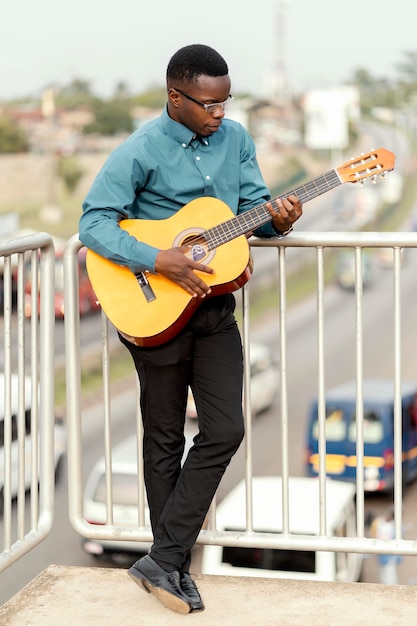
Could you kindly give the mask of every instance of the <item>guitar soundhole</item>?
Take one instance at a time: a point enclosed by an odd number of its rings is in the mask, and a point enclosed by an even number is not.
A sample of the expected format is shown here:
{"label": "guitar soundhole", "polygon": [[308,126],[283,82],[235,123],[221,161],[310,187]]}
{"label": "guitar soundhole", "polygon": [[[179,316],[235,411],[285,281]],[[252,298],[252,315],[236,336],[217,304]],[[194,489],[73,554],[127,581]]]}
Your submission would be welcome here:
{"label": "guitar soundhole", "polygon": [[210,250],[206,240],[202,233],[204,233],[204,229],[193,228],[181,232],[176,238],[174,242],[174,247],[180,247],[184,245],[190,245],[191,247],[187,254],[191,258],[196,262],[200,263],[207,264],[213,259],[216,250]]}

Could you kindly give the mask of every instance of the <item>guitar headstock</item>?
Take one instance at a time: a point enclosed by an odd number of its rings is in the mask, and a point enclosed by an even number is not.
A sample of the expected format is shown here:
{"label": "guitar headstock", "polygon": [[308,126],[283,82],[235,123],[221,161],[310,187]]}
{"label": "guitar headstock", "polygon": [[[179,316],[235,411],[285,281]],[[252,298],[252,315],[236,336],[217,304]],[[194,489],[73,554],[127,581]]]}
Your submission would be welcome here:
{"label": "guitar headstock", "polygon": [[383,176],[389,171],[394,170],[395,160],[395,154],[383,148],[371,151],[356,158],[354,158],[335,169],[342,181],[343,182],[364,182],[367,178],[371,178],[373,183],[376,181],[376,177],[380,175]]}

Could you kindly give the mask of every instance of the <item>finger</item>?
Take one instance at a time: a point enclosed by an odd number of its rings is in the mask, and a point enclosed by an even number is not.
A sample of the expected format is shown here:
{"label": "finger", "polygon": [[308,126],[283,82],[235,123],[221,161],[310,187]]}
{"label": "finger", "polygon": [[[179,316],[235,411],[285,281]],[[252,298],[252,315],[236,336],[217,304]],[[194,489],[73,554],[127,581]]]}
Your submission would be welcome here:
{"label": "finger", "polygon": [[275,218],[279,217],[281,215],[281,211],[283,208],[283,204],[280,198],[276,198],[273,203],[271,202],[267,202],[266,205],[267,208],[272,217]]}
{"label": "finger", "polygon": [[207,295],[211,293],[211,287],[201,280],[199,280],[195,282],[193,286],[197,294],[201,297],[205,297],[205,295]]}
{"label": "finger", "polygon": [[289,215],[292,213],[294,213],[295,209],[292,202],[287,198],[285,198],[283,202],[283,210]]}
{"label": "finger", "polygon": [[211,294],[211,289],[208,285],[204,285],[204,289],[203,287],[194,285],[194,286],[187,289],[188,292],[191,293],[193,297],[198,297],[202,299]]}
{"label": "finger", "polygon": [[192,269],[195,271],[201,271],[209,274],[213,274],[215,273],[214,269],[207,265],[198,263],[193,263]]}

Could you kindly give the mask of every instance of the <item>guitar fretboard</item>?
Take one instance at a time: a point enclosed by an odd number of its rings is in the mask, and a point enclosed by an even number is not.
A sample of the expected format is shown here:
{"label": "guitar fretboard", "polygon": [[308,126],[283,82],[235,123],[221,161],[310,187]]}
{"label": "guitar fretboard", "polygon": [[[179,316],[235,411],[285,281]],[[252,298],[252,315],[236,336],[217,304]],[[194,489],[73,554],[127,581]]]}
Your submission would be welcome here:
{"label": "guitar fretboard", "polygon": [[[230,241],[237,237],[254,230],[267,223],[272,219],[265,203],[249,210],[207,230],[201,234],[206,240],[210,250]],[[333,169],[305,184],[298,187],[282,196],[273,199],[269,202],[274,205],[279,198],[282,199],[291,195],[295,195],[301,200],[303,204],[342,184],[336,170]]]}

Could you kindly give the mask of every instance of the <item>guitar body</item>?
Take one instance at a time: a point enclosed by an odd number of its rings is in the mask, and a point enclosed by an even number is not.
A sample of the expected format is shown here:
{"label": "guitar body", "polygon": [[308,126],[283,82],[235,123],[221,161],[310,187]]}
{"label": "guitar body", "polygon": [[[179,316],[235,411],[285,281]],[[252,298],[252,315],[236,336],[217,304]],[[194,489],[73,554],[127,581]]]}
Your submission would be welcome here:
{"label": "guitar body", "polygon": [[[109,261],[91,250],[87,250],[87,269],[92,286],[104,312],[117,329],[132,342],[142,346],[156,346],[170,340],[180,331],[202,301],[200,298],[193,298],[183,289],[162,275],[145,273],[155,298],[149,302],[133,271],[128,268]],[[226,204],[215,198],[204,197],[192,201],[171,217],[163,220],[151,220],[129,219],[120,222],[120,227],[139,240],[160,249],[182,246],[208,229],[234,217],[233,213]],[[210,251],[203,241],[189,251],[198,262],[209,265],[215,273],[202,275],[203,280],[212,288],[211,296],[236,291],[250,279],[252,269],[249,245],[244,234]]]}

